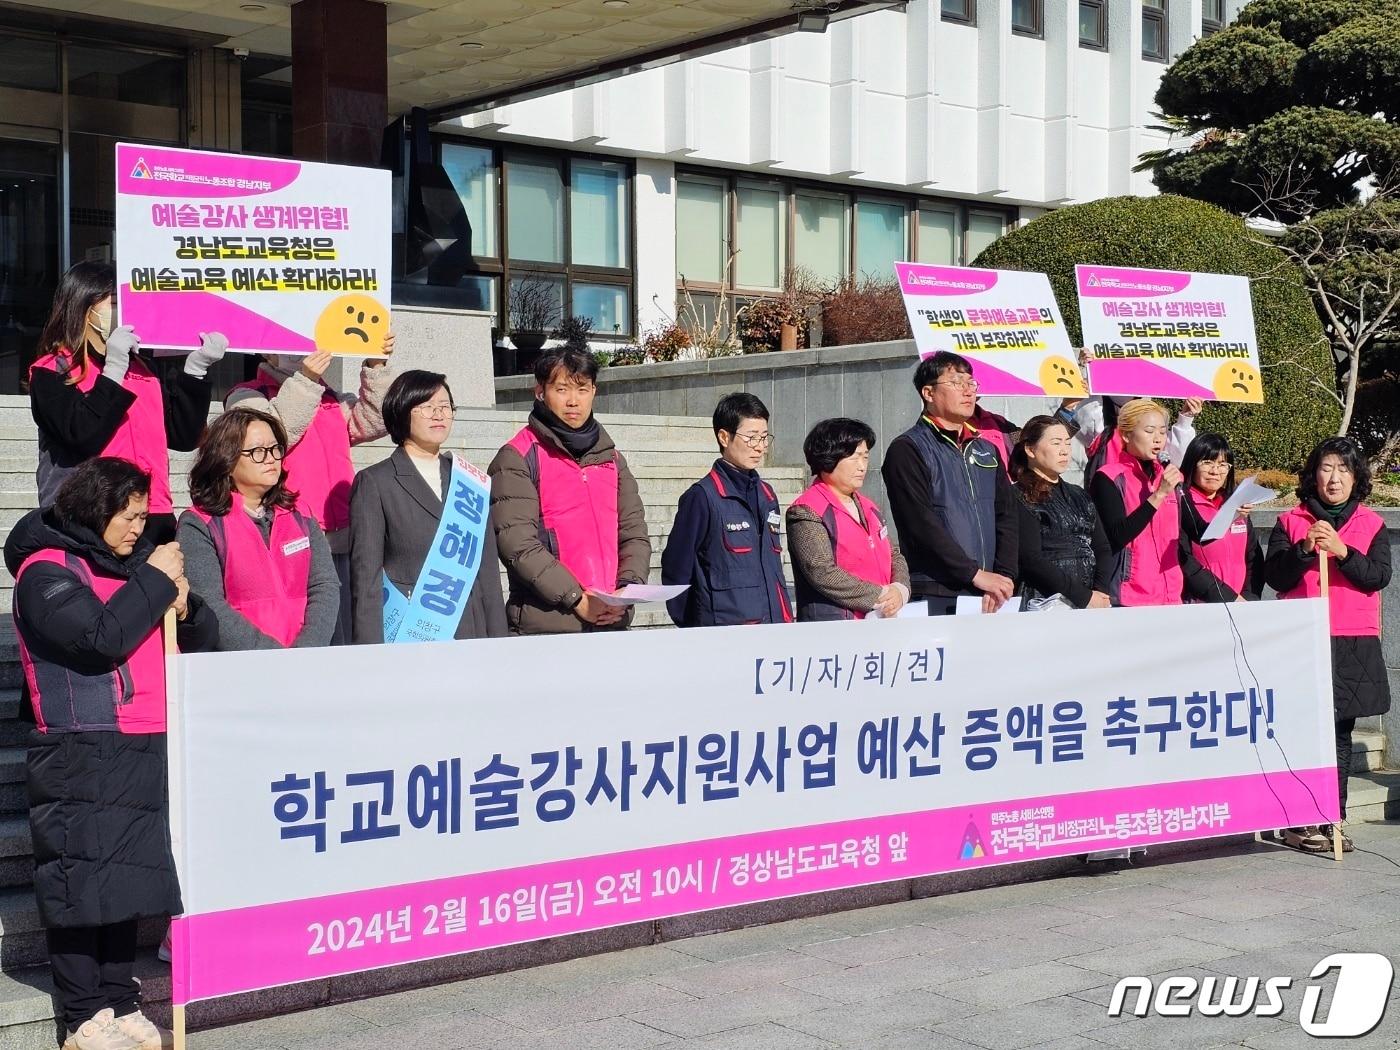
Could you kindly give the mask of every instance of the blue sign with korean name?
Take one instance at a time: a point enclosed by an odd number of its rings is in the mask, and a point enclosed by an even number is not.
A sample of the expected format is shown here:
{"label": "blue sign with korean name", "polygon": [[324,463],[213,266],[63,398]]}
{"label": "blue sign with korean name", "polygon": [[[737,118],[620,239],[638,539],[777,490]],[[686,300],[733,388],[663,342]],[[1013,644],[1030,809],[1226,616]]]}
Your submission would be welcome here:
{"label": "blue sign with korean name", "polygon": [[453,638],[468,600],[486,548],[485,535],[489,522],[490,478],[460,457],[455,457],[439,525],[411,595],[406,597],[384,576],[382,580],[384,604],[384,642],[389,643],[427,642]]}

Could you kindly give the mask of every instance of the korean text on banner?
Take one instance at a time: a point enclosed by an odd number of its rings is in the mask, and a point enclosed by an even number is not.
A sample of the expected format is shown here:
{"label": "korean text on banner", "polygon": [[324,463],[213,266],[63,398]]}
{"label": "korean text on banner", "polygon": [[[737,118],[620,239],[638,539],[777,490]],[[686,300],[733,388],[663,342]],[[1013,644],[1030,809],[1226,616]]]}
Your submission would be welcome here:
{"label": "korean text on banner", "polygon": [[1249,280],[1244,276],[1078,265],[1076,274],[1084,347],[1090,353],[1089,372],[1090,387],[1095,394],[1204,399],[1262,404],[1264,398]]}
{"label": "korean text on banner", "polygon": [[146,346],[177,349],[198,347],[202,332],[219,331],[228,338],[231,351],[309,353],[318,349],[351,355],[378,355],[390,323],[391,243],[391,188],[389,172],[375,169],[120,143],[116,148],[116,246],[119,322],[135,326]]}
{"label": "korean text on banner", "polygon": [[[178,859],[185,902],[173,994],[177,1003],[714,908],[1091,850],[1328,822],[1337,817],[1328,635],[1322,600],[1114,610],[1097,618],[1095,657],[1037,645],[1044,623],[1034,616],[890,620],[873,629],[839,622],[610,634],[181,656],[177,697],[187,698],[171,748],[183,800]],[[1006,661],[1005,652],[1037,652],[1036,661]],[[247,690],[246,682],[276,680],[278,690]]]}
{"label": "korean text on banner", "polygon": [[485,531],[489,526],[490,478],[459,455],[454,457],[442,514],[432,544],[411,594],[406,597],[385,577],[382,582],[384,598],[384,642],[401,643],[448,640],[454,637],[486,551]]}
{"label": "korean text on banner", "polygon": [[907,263],[895,263],[918,354],[923,357],[947,350],[969,359],[983,395],[1081,396],[1087,392],[1049,281],[1045,274]]}

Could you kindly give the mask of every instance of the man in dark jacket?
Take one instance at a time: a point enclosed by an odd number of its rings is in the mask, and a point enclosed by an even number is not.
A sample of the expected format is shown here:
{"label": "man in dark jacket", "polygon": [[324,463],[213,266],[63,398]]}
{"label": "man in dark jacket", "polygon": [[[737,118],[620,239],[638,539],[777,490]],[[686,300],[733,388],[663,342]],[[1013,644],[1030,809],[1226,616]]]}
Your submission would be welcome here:
{"label": "man in dark jacket", "polygon": [[543,354],[536,366],[536,401],[526,426],[500,450],[487,471],[492,479],[491,520],[510,586],[505,611],[513,634],[557,634],[626,627],[632,612],[599,599],[629,583],[646,584],[652,556],[644,509],[635,478],[609,435],[592,414],[598,366],[591,354],[563,347]]}
{"label": "man in dark jacket", "polygon": [[669,585],[688,585],[689,590],[667,603],[671,618],[680,627],[793,622],[782,562],[781,513],[774,491],[757,473],[772,439],[769,429],[769,412],[761,400],[749,393],[730,393],[719,401],[712,420],[720,455],[708,475],[695,483],[682,495],[662,559],[662,583]]}
{"label": "man in dark jacket", "polygon": [[969,362],[955,354],[940,351],[920,363],[913,378],[923,404],[920,420],[891,443],[881,466],[889,503],[909,569],[914,600],[928,599],[930,614],[952,613],[959,595],[981,596],[984,611],[994,611],[1012,597],[1017,559],[1017,515],[1005,468],[995,447],[968,423],[976,410],[977,388]]}

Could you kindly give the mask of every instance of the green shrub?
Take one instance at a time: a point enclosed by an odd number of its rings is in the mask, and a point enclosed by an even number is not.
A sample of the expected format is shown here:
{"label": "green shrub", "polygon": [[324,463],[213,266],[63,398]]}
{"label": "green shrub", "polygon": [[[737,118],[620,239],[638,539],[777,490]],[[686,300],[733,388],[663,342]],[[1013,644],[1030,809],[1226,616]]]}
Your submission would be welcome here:
{"label": "green shrub", "polygon": [[1147,198],[1123,197],[1106,199],[1052,211],[990,245],[974,262],[980,267],[1046,272],[1049,277],[1074,346],[1082,345],[1074,270],[1076,263],[1236,274],[1250,277],[1266,399],[1262,406],[1208,403],[1196,429],[1220,432],[1228,438],[1241,465],[1295,470],[1318,440],[1335,432],[1341,412],[1334,398],[1335,368],[1327,341],[1300,274],[1281,251],[1247,229],[1240,219],[1202,202],[1167,195]]}

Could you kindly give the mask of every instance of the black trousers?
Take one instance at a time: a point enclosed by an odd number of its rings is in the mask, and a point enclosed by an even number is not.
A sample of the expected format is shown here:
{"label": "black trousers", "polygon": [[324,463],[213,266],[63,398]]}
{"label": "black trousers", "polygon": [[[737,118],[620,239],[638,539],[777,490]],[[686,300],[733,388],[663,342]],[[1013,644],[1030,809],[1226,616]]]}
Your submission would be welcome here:
{"label": "black trousers", "polygon": [[140,986],[132,974],[137,946],[137,919],[102,926],[51,928],[46,931],[48,949],[59,1009],[67,1031],[72,1031],[99,1012],[109,1007],[120,1017],[139,1009]]}
{"label": "black trousers", "polygon": [[1348,782],[1351,766],[1353,746],[1353,734],[1357,718],[1338,719],[1335,724],[1336,736],[1336,753],[1339,787],[1340,812],[1342,819],[1346,818],[1346,813],[1348,790]]}

